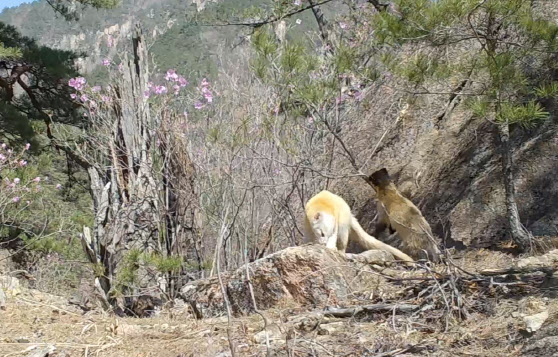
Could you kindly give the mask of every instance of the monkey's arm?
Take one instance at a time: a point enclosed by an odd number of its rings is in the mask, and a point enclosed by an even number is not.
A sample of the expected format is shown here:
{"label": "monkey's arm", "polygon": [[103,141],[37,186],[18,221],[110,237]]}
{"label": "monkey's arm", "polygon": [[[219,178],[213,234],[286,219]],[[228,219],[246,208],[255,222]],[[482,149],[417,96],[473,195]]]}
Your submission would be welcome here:
{"label": "monkey's arm", "polygon": [[308,243],[315,242],[316,240],[314,234],[307,217],[305,215],[304,222],[304,236],[303,243],[307,244]]}
{"label": "monkey's arm", "polygon": [[378,200],[377,203],[377,212],[378,216],[376,222],[375,229],[373,235],[373,236],[377,237],[389,227],[391,233],[395,232],[395,231],[391,225],[389,215],[388,215],[384,206],[380,200]]}

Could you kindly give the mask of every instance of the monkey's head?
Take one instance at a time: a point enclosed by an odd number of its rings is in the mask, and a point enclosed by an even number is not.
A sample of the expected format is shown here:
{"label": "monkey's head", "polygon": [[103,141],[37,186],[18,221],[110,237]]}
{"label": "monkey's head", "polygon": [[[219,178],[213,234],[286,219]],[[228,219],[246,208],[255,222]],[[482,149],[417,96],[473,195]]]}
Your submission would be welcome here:
{"label": "monkey's head", "polygon": [[386,168],[383,168],[371,174],[368,179],[373,186],[379,188],[383,188],[388,186],[392,183],[392,179],[390,177]]}

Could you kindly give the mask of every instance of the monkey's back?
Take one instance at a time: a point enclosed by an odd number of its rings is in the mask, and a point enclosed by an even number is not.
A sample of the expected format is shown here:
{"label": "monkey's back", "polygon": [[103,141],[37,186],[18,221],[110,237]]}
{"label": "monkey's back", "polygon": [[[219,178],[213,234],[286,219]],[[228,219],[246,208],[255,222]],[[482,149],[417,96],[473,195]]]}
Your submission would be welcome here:
{"label": "monkey's back", "polygon": [[404,197],[395,190],[390,190],[385,192],[381,200],[387,211],[392,226],[397,231],[402,242],[401,249],[416,259],[425,258],[424,251],[426,251],[431,260],[437,261],[439,253],[437,238],[433,236],[430,226],[416,206],[408,199]]}
{"label": "monkey's back", "polygon": [[339,220],[338,224],[346,222],[350,222],[351,214],[350,208],[346,202],[341,197],[326,190],[323,190],[314,196],[307,202],[305,207],[306,215],[309,219],[319,212],[323,212],[331,214]]}

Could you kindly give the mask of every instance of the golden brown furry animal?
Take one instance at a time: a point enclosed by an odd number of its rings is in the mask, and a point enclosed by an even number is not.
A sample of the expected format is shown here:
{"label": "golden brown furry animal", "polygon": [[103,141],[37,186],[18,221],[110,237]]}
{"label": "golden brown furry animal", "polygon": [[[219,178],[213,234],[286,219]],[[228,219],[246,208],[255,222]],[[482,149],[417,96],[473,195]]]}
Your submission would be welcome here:
{"label": "golden brown furry animal", "polygon": [[317,242],[325,245],[331,249],[336,249],[344,253],[347,247],[349,240],[355,241],[364,248],[368,250],[373,249],[379,249],[390,253],[398,259],[408,262],[413,262],[413,259],[399,250],[380,241],[366,233],[352,214],[349,206],[342,198],[328,191],[324,190],[312,197],[307,203],[305,207],[305,213],[304,234],[305,242]]}
{"label": "golden brown furry animal", "polygon": [[370,175],[369,181],[376,190],[378,202],[377,204],[378,212],[378,217],[374,235],[379,236],[385,229],[389,228],[391,232],[396,231],[402,241],[401,250],[416,259],[427,259],[436,262],[440,259],[440,253],[437,240],[432,233],[431,228],[427,221],[425,220],[420,211],[410,200],[401,195],[384,167]]}

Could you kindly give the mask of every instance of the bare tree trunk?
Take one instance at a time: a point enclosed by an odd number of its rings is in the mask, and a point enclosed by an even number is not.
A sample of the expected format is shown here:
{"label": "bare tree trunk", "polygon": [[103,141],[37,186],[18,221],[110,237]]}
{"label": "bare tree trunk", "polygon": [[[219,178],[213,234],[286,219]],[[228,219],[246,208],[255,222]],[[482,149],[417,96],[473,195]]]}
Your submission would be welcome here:
{"label": "bare tree trunk", "polygon": [[[84,233],[84,246],[91,261],[105,270],[96,283],[105,295],[100,301],[108,302],[117,313],[132,308],[140,295],[158,298],[157,286],[158,272],[148,271],[140,263],[127,261],[130,251],[149,252],[161,252],[160,237],[163,220],[160,213],[160,193],[162,185],[154,169],[154,159],[157,152],[153,147],[154,133],[158,125],[154,117],[150,115],[147,101],[143,94],[148,82],[148,61],[146,45],[138,25],[133,40],[133,59],[124,56],[122,77],[115,89],[118,97],[112,110],[108,115],[107,126],[110,137],[106,138],[107,148],[95,148],[96,152],[95,161],[88,169],[95,216],[92,236],[88,237]],[[133,281],[117,279],[127,262],[126,275],[133,274],[139,278]],[[117,291],[124,295],[124,301],[114,298]]]}
{"label": "bare tree trunk", "polygon": [[515,199],[515,187],[513,173],[513,155],[509,141],[509,125],[506,123],[498,125],[498,129],[501,143],[502,157],[502,165],[505,190],[505,200],[508,224],[508,233],[521,251],[525,251],[531,244],[529,233],[524,229],[520,221],[517,205]]}

